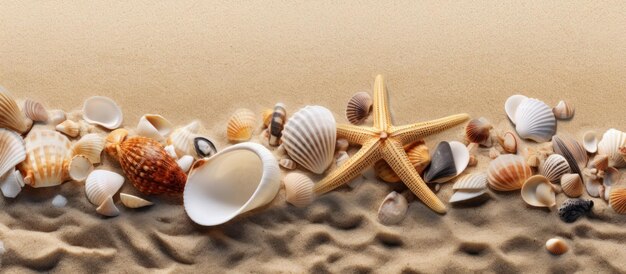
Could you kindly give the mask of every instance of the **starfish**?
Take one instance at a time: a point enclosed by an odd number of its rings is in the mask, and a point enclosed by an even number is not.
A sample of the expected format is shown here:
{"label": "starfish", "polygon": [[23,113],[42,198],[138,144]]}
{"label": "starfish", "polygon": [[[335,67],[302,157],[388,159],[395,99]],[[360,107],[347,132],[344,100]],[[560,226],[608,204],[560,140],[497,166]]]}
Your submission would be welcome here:
{"label": "starfish", "polygon": [[387,100],[387,92],[383,77],[379,75],[375,78],[373,110],[374,120],[373,127],[365,126],[343,125],[337,124],[337,137],[347,139],[350,144],[362,145],[360,150],[343,164],[314,186],[314,192],[318,195],[328,192],[350,181],[359,175],[367,168],[380,160],[386,161],[409,189],[427,206],[434,211],[441,214],[446,213],[446,207],[428,187],[410,162],[403,146],[428,136],[442,131],[464,122],[470,117],[466,114],[459,114],[435,120],[401,126],[392,126]]}

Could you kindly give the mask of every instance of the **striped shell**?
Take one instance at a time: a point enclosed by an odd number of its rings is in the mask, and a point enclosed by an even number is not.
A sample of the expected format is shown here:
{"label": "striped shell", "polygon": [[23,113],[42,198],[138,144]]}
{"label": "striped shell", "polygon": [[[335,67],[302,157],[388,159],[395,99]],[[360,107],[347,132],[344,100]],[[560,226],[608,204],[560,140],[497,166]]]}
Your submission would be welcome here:
{"label": "striped shell", "polygon": [[28,128],[25,122],[25,118],[11,94],[7,91],[0,87],[0,128],[6,128],[11,129],[19,133],[24,133]]}
{"label": "striped shell", "polygon": [[505,154],[500,156],[491,162],[487,171],[488,177],[488,183],[491,188],[498,191],[511,191],[520,189],[526,180],[532,175],[532,171],[525,161],[523,157],[510,154]]}
{"label": "striped shell", "polygon": [[103,203],[107,198],[107,197],[115,195],[122,186],[125,180],[123,176],[114,172],[106,170],[95,170],[89,174],[85,182],[85,192],[88,199],[92,204],[97,206]]}
{"label": "striped shell", "polygon": [[571,119],[574,115],[574,110],[573,106],[565,101],[561,100],[552,110],[556,118],[556,119],[565,120]]}
{"label": "striped shell", "polygon": [[609,199],[609,203],[611,208],[616,212],[620,214],[626,214],[626,188],[616,188],[611,191]]}
{"label": "striped shell", "polygon": [[88,158],[91,163],[96,164],[101,163],[101,154],[105,146],[105,142],[104,138],[95,133],[91,133],[84,136],[78,141],[74,145],[72,150],[74,155],[83,155]]}
{"label": "striped shell", "polygon": [[465,130],[465,136],[466,140],[470,143],[477,143],[484,146],[487,146],[491,145],[490,131],[493,127],[491,123],[486,119],[486,118],[482,117],[477,119],[473,119],[466,125]]}
{"label": "striped shell", "polygon": [[19,135],[12,131],[5,129],[0,129],[0,176],[2,176],[11,170],[20,163],[25,160],[26,156],[26,151],[23,139]]}
{"label": "striped shell", "polygon": [[71,149],[71,144],[67,137],[55,131],[47,130],[32,130],[25,139],[26,155],[25,161],[20,164],[19,168],[23,175],[25,183],[34,188],[55,186],[60,184],[69,179],[68,166],[72,156]]}
{"label": "striped shell", "polygon": [[556,132],[556,119],[550,107],[543,102],[536,99],[526,99],[521,102],[516,111],[515,116],[516,131],[521,138],[528,139],[538,142],[548,142]]}
{"label": "striped shell", "polygon": [[528,204],[532,206],[539,207],[553,207],[556,203],[556,194],[553,187],[547,178],[541,175],[531,176],[522,186],[521,195],[524,201]]}
{"label": "striped shell", "polygon": [[607,155],[609,158],[609,166],[617,167],[618,168],[622,167],[626,167],[626,161],[619,151],[619,148],[626,146],[626,133],[620,131],[615,129],[610,129],[606,132],[605,132],[601,140],[598,144],[598,154]]}
{"label": "striped shell", "polygon": [[558,154],[553,154],[548,157],[539,167],[539,173],[547,178],[550,182],[554,183],[558,182],[563,175],[571,172],[570,167],[566,159],[562,156]]}
{"label": "striped shell", "polygon": [[563,135],[559,134],[554,136],[552,140],[552,145],[554,152],[563,156],[567,161],[573,173],[581,174],[582,169],[587,166],[588,156],[586,151],[584,148],[576,139],[569,135]]}
{"label": "striped shell", "polygon": [[297,207],[304,207],[312,203],[315,198],[313,190],[314,183],[310,178],[303,174],[295,172],[286,175],[283,181],[285,186],[286,200],[289,203]]}
{"label": "striped shell", "polygon": [[282,103],[277,103],[274,108],[269,126],[269,144],[272,146],[278,146],[280,140],[282,136],[282,131],[287,118],[286,109],[285,105]]}
{"label": "striped shell", "polygon": [[24,102],[24,106],[23,110],[25,115],[32,120],[38,122],[47,122],[49,118],[48,115],[47,111],[41,103],[28,99]]}
{"label": "striped shell", "polygon": [[378,219],[381,224],[386,225],[393,225],[401,222],[405,218],[408,208],[408,202],[404,196],[394,191],[393,191],[387,195],[381,204],[378,211]]}
{"label": "striped shell", "polygon": [[227,128],[227,137],[229,141],[234,142],[241,142],[249,140],[252,136],[255,127],[256,121],[255,113],[250,110],[242,108],[243,109],[237,109],[234,114],[230,117]]}
{"label": "striped shell", "polygon": [[483,173],[475,173],[466,175],[460,178],[455,182],[453,186],[453,190],[481,190],[486,188],[487,184],[487,174]]}
{"label": "striped shell", "polygon": [[195,143],[195,138],[201,137],[198,133],[200,129],[201,125],[199,121],[196,120],[183,127],[177,129],[173,131],[170,135],[167,140],[167,144],[173,146],[177,155],[181,157],[184,155],[190,155],[196,158],[200,155],[196,152]]}
{"label": "striped shell", "polygon": [[583,194],[584,188],[581,177],[577,174],[564,174],[560,180],[561,186],[563,193],[569,197],[574,198],[581,196]]}
{"label": "striped shell", "polygon": [[359,92],[355,94],[350,99],[346,108],[346,117],[350,123],[357,125],[362,123],[366,120],[370,113],[372,109],[373,104],[373,100],[371,96],[366,92]]}

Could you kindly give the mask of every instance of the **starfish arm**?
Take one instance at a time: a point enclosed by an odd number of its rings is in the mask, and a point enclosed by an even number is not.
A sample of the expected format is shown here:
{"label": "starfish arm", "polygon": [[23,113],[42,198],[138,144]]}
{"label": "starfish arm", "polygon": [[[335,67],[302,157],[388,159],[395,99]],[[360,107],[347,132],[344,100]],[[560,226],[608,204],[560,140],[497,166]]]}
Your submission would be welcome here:
{"label": "starfish arm", "polygon": [[358,126],[351,125],[347,125],[337,124],[337,138],[343,138],[347,139],[349,143],[362,145],[363,144],[374,137],[378,136],[378,134],[374,128]]}
{"label": "starfish arm", "polygon": [[381,143],[379,139],[370,139],[370,141],[366,142],[357,153],[351,157],[342,165],[333,171],[321,181],[314,186],[314,192],[319,195],[330,191],[348,182],[358,176],[364,170],[382,158],[379,150]]}
{"label": "starfish arm", "polygon": [[391,126],[391,117],[389,112],[387,92],[383,76],[382,75],[378,75],[375,80],[374,87],[374,101],[373,105],[374,125],[375,128],[385,131]]}
{"label": "starfish arm", "polygon": [[469,114],[458,114],[435,120],[392,128],[390,136],[404,144],[408,144],[422,139],[427,136],[438,133],[457,125],[469,119]]}
{"label": "starfish arm", "polygon": [[446,207],[436,195],[432,192],[421,178],[416,170],[409,160],[407,155],[402,146],[402,144],[394,140],[388,140],[383,147],[382,152],[383,158],[391,167],[394,171],[414,194],[427,206],[434,211],[443,215],[446,211]]}

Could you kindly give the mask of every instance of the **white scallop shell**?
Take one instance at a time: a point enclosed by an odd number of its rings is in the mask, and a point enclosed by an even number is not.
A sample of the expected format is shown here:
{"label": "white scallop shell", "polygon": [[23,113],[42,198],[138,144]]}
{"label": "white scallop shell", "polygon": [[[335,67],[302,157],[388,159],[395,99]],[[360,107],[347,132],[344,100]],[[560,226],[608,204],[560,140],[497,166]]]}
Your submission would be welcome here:
{"label": "white scallop shell", "polygon": [[553,207],[556,203],[556,194],[553,187],[547,178],[541,175],[537,175],[529,178],[524,184],[521,191],[521,195],[524,201],[528,204],[532,206],[539,207]]}
{"label": "white scallop shell", "polygon": [[5,129],[0,129],[0,176],[6,173],[11,170],[20,163],[25,160],[26,156],[26,151],[24,142],[22,138],[16,133],[12,131]]}
{"label": "white scallop shell", "polygon": [[552,154],[540,165],[539,169],[539,173],[547,178],[550,182],[555,183],[559,181],[561,177],[565,174],[571,173],[572,171],[566,159],[562,156],[558,154]]}
{"label": "white scallop shell", "polygon": [[57,110],[51,110],[48,114],[49,119],[48,121],[51,125],[55,126],[61,123],[66,120],[67,120],[66,115],[66,114],[64,111],[56,109]]}
{"label": "white scallop shell", "polygon": [[30,99],[28,99],[24,102],[24,106],[23,110],[25,115],[29,118],[34,121],[41,122],[47,122],[49,118],[47,110],[43,106],[41,103],[34,101]]}
{"label": "white scallop shell", "polygon": [[393,225],[401,222],[405,218],[408,207],[408,202],[404,196],[394,191],[393,191],[387,195],[381,204],[378,211],[378,219],[381,224],[386,225]]}
{"label": "white scallop shell", "polygon": [[580,175],[576,174],[566,174],[561,177],[560,183],[561,181],[561,186],[563,193],[569,197],[574,198],[581,196],[583,194],[584,188]]}
{"label": "white scallop shell", "polygon": [[114,172],[109,171],[105,170],[95,170],[89,174],[86,180],[85,187],[85,191],[88,199],[91,203],[95,205],[99,205],[103,203],[107,198],[114,195],[122,186],[124,182],[124,177]]}
{"label": "white scallop shell", "polygon": [[122,123],[123,119],[123,115],[120,107],[111,99],[107,97],[101,96],[95,96],[87,99],[84,103],[82,111],[83,111],[83,119],[89,123],[99,125],[108,129],[116,129],[120,127]]}
{"label": "white scallop shell", "polygon": [[30,132],[25,139],[26,159],[18,166],[24,177],[24,182],[34,188],[55,186],[60,184],[69,179],[67,167],[71,158],[71,144],[68,138],[60,133],[55,131],[38,129]]}
{"label": "white scallop shell", "polygon": [[120,193],[120,199],[124,206],[128,208],[139,208],[148,206],[153,205],[153,203],[142,198],[132,195],[124,193]]}
{"label": "white scallop shell", "polygon": [[588,131],[584,133],[583,138],[583,146],[587,152],[592,153],[596,153],[598,148],[598,141],[596,135],[594,131]]}
{"label": "white scallop shell", "polygon": [[291,159],[295,161],[301,166],[317,174],[321,174],[327,169],[334,159],[334,153],[336,142],[336,126],[334,118],[331,112],[326,108],[319,106],[306,106],[295,113],[287,122],[284,129],[282,138],[283,144]]}
{"label": "white scallop shell", "polygon": [[84,181],[93,170],[94,169],[93,165],[88,158],[83,155],[75,155],[72,159],[69,165],[69,170],[68,170],[70,178],[75,181],[80,182]]}
{"label": "white scallop shell", "polygon": [[291,204],[297,207],[304,207],[310,204],[314,201],[315,197],[313,190],[314,183],[309,177],[303,174],[295,172],[287,174],[283,180],[285,187],[286,201]]}
{"label": "white scallop shell", "polygon": [[540,100],[530,98],[522,101],[517,108],[515,116],[516,128],[517,133],[521,138],[533,140],[537,142],[548,142],[556,132],[556,119],[550,107]]}
{"label": "white scallop shell", "polygon": [[15,198],[21,191],[24,185],[23,179],[21,173],[15,169],[11,169],[5,174],[0,176],[0,189],[4,197],[11,198]]}
{"label": "white scallop shell", "polygon": [[487,194],[487,190],[485,189],[481,189],[483,190],[459,190],[453,193],[453,194],[450,198],[449,203],[454,204],[471,201],[480,197]]}
{"label": "white scallop shell", "polygon": [[82,155],[86,157],[91,163],[96,164],[101,163],[101,154],[104,148],[105,144],[105,139],[101,136],[95,133],[91,133],[83,136],[80,140],[75,143],[72,149],[74,155]]}
{"label": "white scallop shell", "polygon": [[167,140],[167,145],[173,145],[175,149],[176,154],[182,157],[184,155],[190,155],[197,159],[197,154],[195,150],[194,141],[195,138],[200,136],[198,133],[200,129],[201,125],[199,121],[196,120],[183,127],[177,129],[173,131]]}
{"label": "white scallop shell", "polygon": [[70,137],[77,137],[80,133],[80,128],[81,130],[80,124],[70,120],[67,120],[63,122],[57,125],[56,125],[55,129],[60,132]]}
{"label": "white scallop shell", "polygon": [[472,173],[459,178],[453,185],[453,190],[471,190],[476,191],[485,189],[487,185],[487,173]]}
{"label": "white scallop shell", "polygon": [[157,114],[147,114],[141,117],[136,128],[136,133],[137,135],[153,139],[160,142],[164,140],[171,133],[173,129],[173,125],[166,119],[162,116]]}
{"label": "white scallop shell", "polygon": [[616,168],[626,167],[626,162],[623,157],[619,152],[619,148],[626,145],[626,133],[620,131],[615,129],[610,129],[606,132],[605,132],[601,140],[598,144],[598,154],[607,155],[609,158],[609,166],[618,167]]}
{"label": "white scallop shell", "polygon": [[97,207],[96,212],[104,216],[110,217],[114,217],[119,215],[120,214],[119,210],[115,205],[114,200],[113,202],[112,196],[107,196],[104,201]]}
{"label": "white scallop shell", "polygon": [[515,119],[515,115],[518,107],[521,103],[523,101],[529,97],[525,97],[527,96],[517,94],[517,95],[510,96],[506,101],[505,104],[505,111],[508,117],[514,125],[516,123]]}
{"label": "white scallop shell", "polygon": [[194,157],[193,157],[189,155],[184,155],[184,156],[180,158],[176,161],[179,166],[183,171],[185,173],[187,173],[191,167],[195,160]]}
{"label": "white scallop shell", "polygon": [[0,128],[6,128],[11,129],[19,133],[23,133],[29,129],[25,123],[25,118],[11,94],[7,91],[0,87]]}

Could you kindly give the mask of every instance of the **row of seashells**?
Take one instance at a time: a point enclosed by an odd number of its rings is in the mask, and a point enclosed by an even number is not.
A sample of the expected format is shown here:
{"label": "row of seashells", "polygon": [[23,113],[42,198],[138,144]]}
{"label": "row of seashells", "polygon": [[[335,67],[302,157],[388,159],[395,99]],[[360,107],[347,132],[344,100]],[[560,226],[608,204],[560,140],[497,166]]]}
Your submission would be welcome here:
{"label": "row of seashells", "polygon": [[564,101],[560,101],[554,108],[550,108],[547,104],[540,100],[517,94],[508,98],[505,103],[505,111],[509,119],[514,125],[519,136],[524,139],[530,139],[537,142],[548,142],[556,132],[556,119],[571,119],[574,114],[574,109],[571,105]]}

